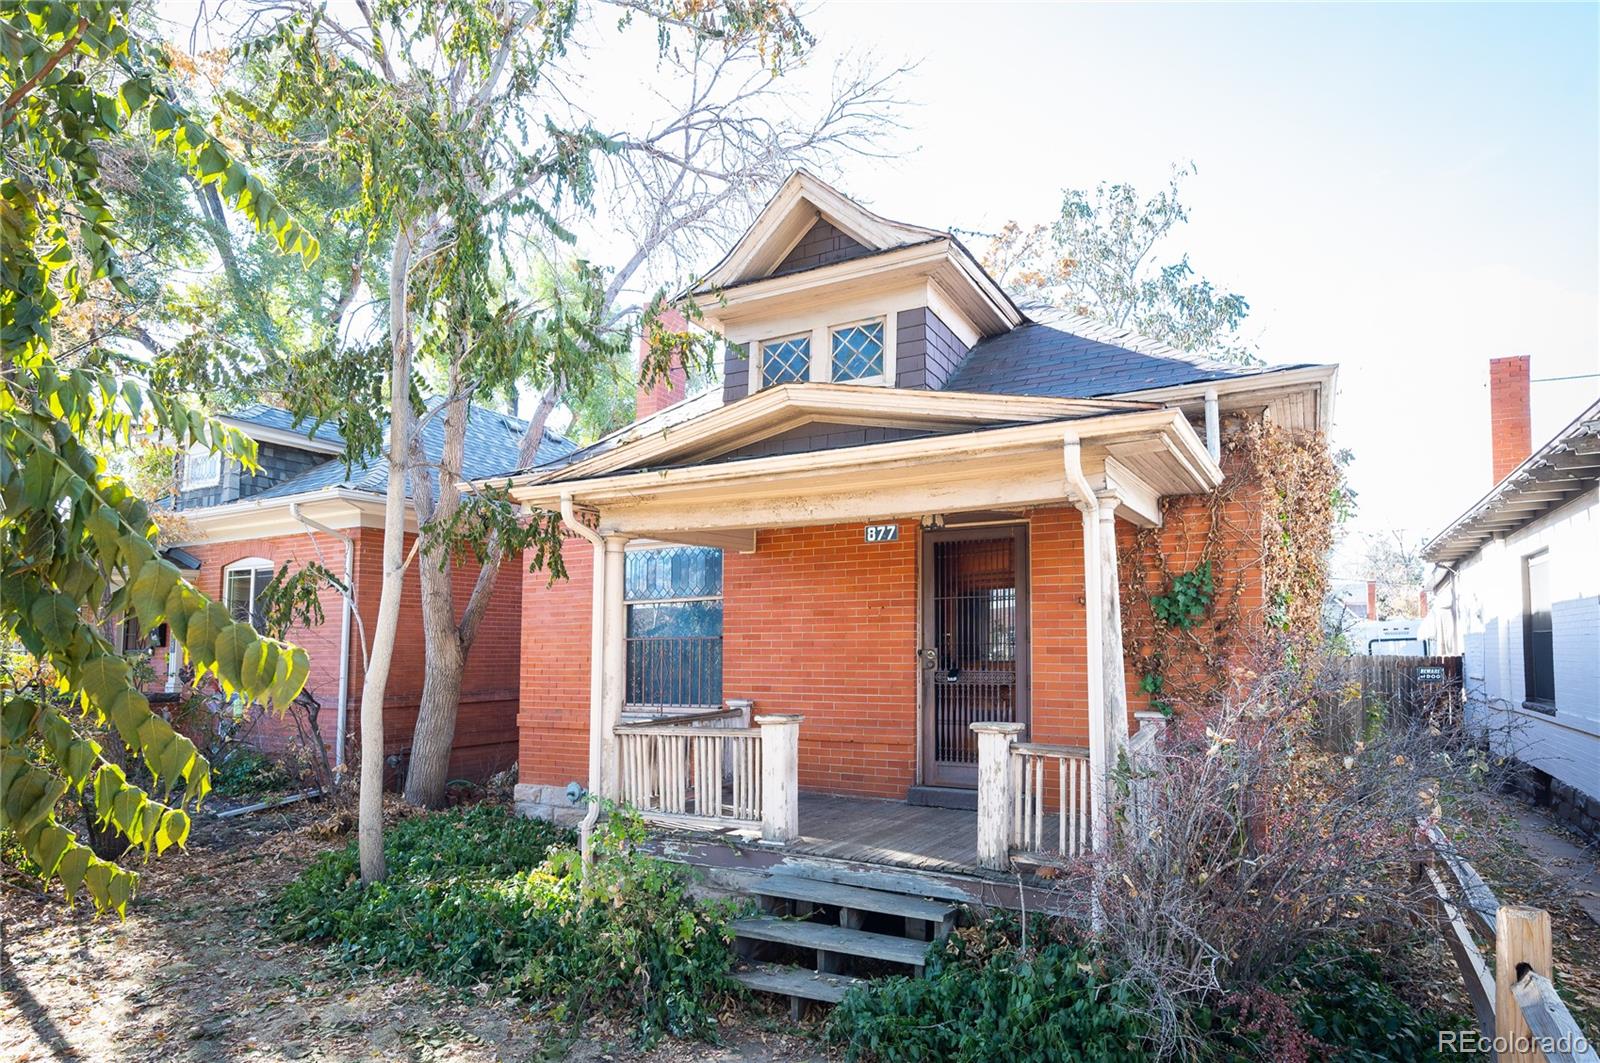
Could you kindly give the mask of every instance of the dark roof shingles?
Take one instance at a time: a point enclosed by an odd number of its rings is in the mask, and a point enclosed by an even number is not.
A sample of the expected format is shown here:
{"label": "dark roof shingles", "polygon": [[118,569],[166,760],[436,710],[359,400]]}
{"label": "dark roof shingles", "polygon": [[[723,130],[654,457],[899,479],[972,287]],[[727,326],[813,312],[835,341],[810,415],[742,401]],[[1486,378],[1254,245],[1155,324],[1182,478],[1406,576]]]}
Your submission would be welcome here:
{"label": "dark roof shingles", "polygon": [[291,432],[319,442],[343,447],[345,441],[335,425],[324,423],[311,430],[311,421],[302,421],[297,425],[294,415],[288,411],[262,403],[255,403],[236,410],[226,412],[222,416],[227,419],[245,424]]}
{"label": "dark roof shingles", "polygon": [[973,347],[945,384],[944,390],[1009,395],[1091,398],[1186,384],[1250,376],[1292,367],[1239,366],[1210,361],[1165,348],[1143,352],[1070,330],[1069,322],[1043,320],[1027,322],[1004,334],[983,340]]}
{"label": "dark roof shingles", "polygon": [[[473,480],[507,476],[519,470],[518,451],[527,422],[474,404],[469,414],[464,454],[463,479]],[[275,486],[252,497],[261,498],[288,497],[333,486],[382,494],[387,488],[387,463],[380,455],[347,469],[343,458],[335,458],[317,466],[300,476]],[[576,451],[576,445],[559,434],[546,429],[537,454],[537,463],[552,461]],[[439,461],[443,453],[445,424],[442,415],[431,418],[423,429],[424,452],[430,461]]]}

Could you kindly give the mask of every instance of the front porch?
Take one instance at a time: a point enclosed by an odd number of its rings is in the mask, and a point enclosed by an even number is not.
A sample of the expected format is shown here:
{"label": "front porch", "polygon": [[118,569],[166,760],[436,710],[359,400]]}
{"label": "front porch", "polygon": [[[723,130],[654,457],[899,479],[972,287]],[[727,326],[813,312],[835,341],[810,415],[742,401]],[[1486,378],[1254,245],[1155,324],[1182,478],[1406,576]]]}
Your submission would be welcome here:
{"label": "front porch", "polygon": [[[524,642],[534,696],[524,695],[526,794],[553,810],[587,790],[637,810],[655,826],[747,851],[923,874],[1009,874],[1015,863],[1066,863],[1090,849],[1103,830],[1105,781],[1130,730],[1119,605],[1118,524],[1159,525],[1162,497],[1213,489],[1221,474],[1179,410],[1058,400],[1007,400],[784,385],[663,432],[630,439],[512,484],[518,503],[561,513],[569,567],[588,576],[588,630],[565,626],[567,653],[552,653],[541,636]],[[771,455],[755,445],[838,416],[915,435]],[[963,789],[976,799],[976,811],[917,807],[902,799]],[[561,591],[550,616],[572,617],[577,596]],[[588,678],[587,726],[580,723],[578,676]],[[573,667],[578,637],[588,636],[587,668]],[[588,755],[579,776],[578,740]]]}

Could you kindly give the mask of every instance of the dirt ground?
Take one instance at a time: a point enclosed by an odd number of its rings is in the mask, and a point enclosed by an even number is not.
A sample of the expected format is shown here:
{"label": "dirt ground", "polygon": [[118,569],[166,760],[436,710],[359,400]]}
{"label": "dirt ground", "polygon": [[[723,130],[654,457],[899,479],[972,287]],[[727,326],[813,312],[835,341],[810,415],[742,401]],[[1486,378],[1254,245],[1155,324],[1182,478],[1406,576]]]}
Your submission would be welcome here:
{"label": "dirt ground", "polygon": [[492,998],[487,987],[462,991],[380,971],[351,972],[314,947],[279,942],[263,922],[275,892],[320,850],[345,844],[347,838],[324,836],[325,809],[304,805],[222,821],[202,815],[188,852],[154,859],[143,870],[139,896],[125,921],[95,917],[81,905],[67,907],[57,890],[45,898],[24,879],[7,874],[0,889],[0,1059],[12,1061],[67,1060],[518,1060],[560,1058],[583,1060],[811,1060],[827,1058],[809,1029],[792,1027],[784,1013],[729,1016],[724,1046],[665,1042],[641,1058],[626,1031],[591,1023],[574,1043],[565,1031],[517,1002]]}
{"label": "dirt ground", "polygon": [[[816,1039],[815,1025],[791,1025],[785,1009],[726,1016],[724,1045],[663,1043],[641,1058],[625,1028],[591,1022],[574,1042],[567,1031],[515,1001],[493,998],[487,986],[460,991],[383,971],[351,971],[315,947],[279,942],[263,922],[273,896],[317,853],[348,840],[329,833],[327,809],[303,805],[226,820],[200,817],[189,852],[154,859],[144,868],[139,897],[124,921],[95,917],[83,905],[67,906],[57,890],[47,897],[14,873],[0,879],[0,1059],[13,1060],[516,1060],[563,1058],[592,1062],[610,1060],[818,1060],[830,1057]],[[1600,894],[1595,851],[1517,801],[1503,803],[1508,844],[1473,858],[1505,902],[1536,904],[1551,911],[1557,979],[1565,999],[1587,1031],[1600,1031],[1600,927],[1594,915]],[[1471,1013],[1443,947],[1418,973],[1448,1011]]]}

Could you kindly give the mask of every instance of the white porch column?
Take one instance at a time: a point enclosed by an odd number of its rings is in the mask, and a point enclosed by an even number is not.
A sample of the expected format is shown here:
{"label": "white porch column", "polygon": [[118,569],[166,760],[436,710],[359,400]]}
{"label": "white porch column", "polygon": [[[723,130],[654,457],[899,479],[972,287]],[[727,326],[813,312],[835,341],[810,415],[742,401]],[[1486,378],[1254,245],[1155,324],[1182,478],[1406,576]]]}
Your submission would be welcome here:
{"label": "white porch column", "polygon": [[1129,735],[1128,724],[1126,677],[1120,605],[1120,590],[1115,521],[1117,502],[1115,494],[1102,493],[1098,498],[1099,535],[1098,539],[1100,576],[1102,711],[1105,717],[1105,732],[1107,740],[1107,772],[1114,769],[1127,745]]}
{"label": "white porch column", "polygon": [[1081,505],[1084,545],[1085,651],[1086,695],[1089,730],[1092,845],[1095,851],[1103,850],[1106,842],[1108,781],[1110,764],[1109,739],[1106,727],[1103,636],[1104,624],[1101,531],[1099,509],[1091,495],[1088,505]]}
{"label": "white porch column", "polygon": [[1009,870],[1010,829],[1014,796],[1012,790],[1011,747],[1024,728],[1024,724],[1012,722],[974,722],[968,726],[978,737],[977,855],[979,866],[989,870],[1004,871]]}
{"label": "white porch column", "polygon": [[799,714],[764,714],[754,718],[761,731],[761,768],[762,842],[774,844],[786,844],[799,836],[798,817],[798,732],[803,716]]}
{"label": "white porch column", "polygon": [[625,562],[624,550],[628,536],[606,534],[604,551],[604,582],[602,668],[602,754],[604,769],[601,794],[614,800],[620,793],[618,745],[615,729],[620,722],[626,693],[625,625],[626,618],[624,603]]}
{"label": "white porch column", "polygon": [[[1090,789],[1092,846],[1097,851],[1105,848],[1109,765],[1113,762],[1108,755],[1109,736],[1106,729],[1103,633],[1105,618],[1102,602],[1104,593],[1101,504],[1084,472],[1081,441],[1069,430],[1064,436],[1063,456],[1065,480],[1068,496],[1081,513],[1083,537],[1083,582],[1085,605],[1085,655],[1086,695],[1090,752]],[[1111,547],[1114,556],[1114,538]]]}

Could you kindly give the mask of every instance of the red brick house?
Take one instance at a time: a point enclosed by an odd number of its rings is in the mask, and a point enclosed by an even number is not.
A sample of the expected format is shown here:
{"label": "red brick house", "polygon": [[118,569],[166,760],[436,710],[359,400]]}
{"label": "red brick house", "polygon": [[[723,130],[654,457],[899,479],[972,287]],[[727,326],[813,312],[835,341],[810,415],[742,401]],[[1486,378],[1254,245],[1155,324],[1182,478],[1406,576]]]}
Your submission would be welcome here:
{"label": "red brick house", "polygon": [[[1214,364],[1085,320],[1019,308],[951,233],[885,220],[802,171],[793,176],[693,294],[727,351],[719,390],[669,404],[611,436],[511,478],[514,498],[564,513],[568,581],[527,574],[523,589],[518,805],[531,814],[560,815],[584,786],[638,807],[658,823],[782,843],[792,852],[947,870],[1000,865],[976,835],[975,819],[1010,820],[1001,843],[1009,850],[1082,849],[1094,835],[1105,771],[1136,728],[1142,702],[1125,656],[1122,611],[1133,598],[1118,563],[1138,528],[1159,528],[1158,547],[1176,571],[1191,565],[1186,523],[1224,480],[1220,441],[1231,417],[1258,416],[1292,432],[1322,432],[1331,417],[1336,367]],[[1242,546],[1260,535],[1258,498],[1246,489],[1229,496]],[[1244,600],[1261,606],[1260,574],[1243,572]]]}
{"label": "red brick house", "polygon": [[[286,411],[258,404],[221,416],[257,442],[259,470],[253,474],[212,454],[198,452],[180,459],[178,494],[170,502],[181,518],[183,542],[169,554],[179,559],[195,586],[242,617],[252,615],[259,590],[284,563],[319,562],[353,588],[351,606],[333,587],[321,590],[323,625],[291,629],[287,637],[308,650],[312,666],[307,688],[324,707],[319,723],[333,762],[345,763],[358,728],[364,672],[363,621],[376,617],[381,583],[385,463],[377,459],[348,468],[343,458],[344,442],[331,427],[297,427]],[[515,763],[522,580],[515,564],[506,564],[499,578],[487,617],[468,661],[450,770],[452,777],[482,779]],[[385,750],[402,774],[418,709],[424,674],[420,587],[414,561],[397,635],[398,645],[384,701]],[[475,475],[503,474],[515,469],[524,422],[477,406],[469,419],[466,462]],[[296,734],[290,721],[265,713],[253,724],[248,741],[267,750],[282,750]],[[156,648],[157,679],[175,690],[182,656],[176,647]],[[425,450],[437,461],[443,445],[443,418],[432,418],[424,430]],[[552,459],[573,450],[571,443],[549,432],[539,454]],[[468,563],[456,569],[457,590],[464,603],[477,573]]]}

